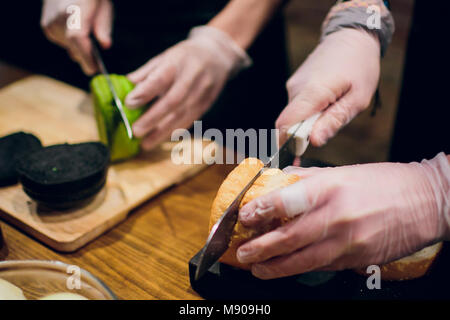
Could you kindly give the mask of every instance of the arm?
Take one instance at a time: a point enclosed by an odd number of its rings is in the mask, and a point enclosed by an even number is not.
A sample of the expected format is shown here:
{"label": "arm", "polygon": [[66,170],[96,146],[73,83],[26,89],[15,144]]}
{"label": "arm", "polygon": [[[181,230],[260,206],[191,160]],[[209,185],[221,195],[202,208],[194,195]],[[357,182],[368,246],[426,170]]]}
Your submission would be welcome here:
{"label": "arm", "polygon": [[250,66],[252,62],[246,51],[273,14],[281,4],[282,0],[233,0],[214,18],[205,26],[194,27],[191,31],[187,39],[168,49],[156,57],[151,59],[143,66],[128,75],[129,79],[136,84],[135,89],[126,97],[126,105],[132,108],[154,101],[151,108],[132,126],[135,135],[142,138],[142,148],[151,149],[169,137],[172,131],[179,128],[188,128],[212,106],[228,80],[242,70]]}
{"label": "arm", "polygon": [[[332,8],[323,25],[322,37],[319,44],[306,60],[288,81],[287,86],[289,97],[289,103],[277,119],[276,127],[280,130],[280,144],[286,140],[286,132],[292,125],[308,118],[319,111],[324,111],[315,124],[311,133],[311,143],[315,146],[322,146],[357,115],[368,107],[378,84],[380,68],[380,56],[385,50],[391,38],[394,28],[392,16],[381,0],[362,0],[358,1],[340,1]],[[373,5],[380,9],[380,29],[371,29],[368,23],[374,13],[367,9]]]}
{"label": "arm", "polygon": [[208,23],[208,26],[214,27],[228,34],[239,46],[245,50],[247,50],[262,29],[282,4],[283,0],[233,0],[215,17]]}

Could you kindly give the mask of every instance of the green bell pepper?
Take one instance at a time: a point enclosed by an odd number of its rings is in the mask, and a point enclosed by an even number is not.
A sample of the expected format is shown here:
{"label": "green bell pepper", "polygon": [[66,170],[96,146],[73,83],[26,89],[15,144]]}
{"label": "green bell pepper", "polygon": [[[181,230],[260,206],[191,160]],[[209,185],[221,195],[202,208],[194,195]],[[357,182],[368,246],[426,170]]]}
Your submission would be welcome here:
{"label": "green bell pepper", "polygon": [[[140,150],[140,139],[129,139],[125,125],[122,120],[119,112],[114,103],[114,99],[107,82],[106,78],[102,75],[98,75],[92,79],[90,85],[93,98],[95,114],[100,141],[109,147],[111,157],[111,161],[115,162],[131,158],[138,154]],[[125,114],[131,125],[144,113],[146,107],[141,107],[137,109],[128,109],[124,103],[125,98],[129,92],[133,91],[134,85],[125,76],[112,74],[110,76],[111,80],[119,98],[122,102]]]}

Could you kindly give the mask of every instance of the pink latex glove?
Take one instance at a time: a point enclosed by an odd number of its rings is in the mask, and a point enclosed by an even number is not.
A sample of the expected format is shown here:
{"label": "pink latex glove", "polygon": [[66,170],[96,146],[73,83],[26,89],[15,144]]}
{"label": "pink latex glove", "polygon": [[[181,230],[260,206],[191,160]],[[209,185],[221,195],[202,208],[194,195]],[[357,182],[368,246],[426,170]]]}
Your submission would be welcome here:
{"label": "pink latex glove", "polygon": [[[112,44],[111,36],[113,19],[113,10],[112,3],[108,0],[45,0],[43,6],[41,20],[41,25],[47,38],[51,41],[65,48],[73,60],[79,63],[84,72],[89,75],[94,74],[97,70],[97,66],[92,55],[92,44],[89,35],[92,32],[103,48],[107,50]],[[70,6],[77,5],[80,9],[80,28],[71,29],[67,27],[67,19],[71,14],[67,10]]]}
{"label": "pink latex glove", "polygon": [[290,173],[297,174],[305,178],[295,184],[268,194],[249,203],[241,209],[239,219],[245,226],[254,227],[265,224],[274,217],[295,218],[286,224],[242,245],[237,252],[238,259],[243,263],[253,263],[252,272],[256,277],[267,279],[297,274],[315,270],[337,270],[385,263],[406,256],[434,243],[450,238],[450,159],[442,153],[432,160],[409,164],[391,163],[369,164],[320,169],[316,168],[306,169],[291,167],[284,169]]}
{"label": "pink latex glove", "polygon": [[142,142],[142,147],[147,150],[151,149],[170,136],[173,130],[180,128],[188,128],[206,112],[216,99],[230,77],[251,64],[251,61],[244,50],[239,47],[228,35],[218,29],[207,26],[195,27],[190,33],[188,39],[177,44],[151,60],[127,77],[137,86],[128,95],[125,102],[130,107],[140,106],[156,99],[151,108],[133,125],[133,132],[138,137],[145,137]]}
{"label": "pink latex glove", "polygon": [[328,35],[324,39],[289,80],[287,84],[289,103],[280,115],[276,122],[276,128],[280,130],[279,137],[280,146],[287,139],[286,132],[293,125],[327,108],[315,124],[309,138],[313,146],[320,146],[324,144],[359,113],[368,107],[377,86],[380,70],[380,47],[378,38],[365,31],[347,28]]}

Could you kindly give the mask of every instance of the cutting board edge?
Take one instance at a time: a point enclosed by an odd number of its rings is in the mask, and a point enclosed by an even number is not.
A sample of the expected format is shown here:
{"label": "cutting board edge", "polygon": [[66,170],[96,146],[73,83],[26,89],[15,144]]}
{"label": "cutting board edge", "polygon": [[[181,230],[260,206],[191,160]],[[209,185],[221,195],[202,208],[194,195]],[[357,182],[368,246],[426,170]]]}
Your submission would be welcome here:
{"label": "cutting board edge", "polygon": [[81,93],[88,94],[87,92],[80,88],[72,86],[68,84],[58,80],[52,78],[42,74],[33,74],[13,82],[1,88],[1,92],[6,91],[12,87],[16,87],[17,85],[21,85],[24,83],[32,81],[38,81],[42,80],[55,83],[59,86],[65,86],[68,88],[79,91]]}
{"label": "cutting board edge", "polygon": [[68,253],[76,251],[94,240],[126,219],[131,210],[125,209],[99,227],[88,233],[80,235],[75,238],[66,241],[62,241],[46,234],[33,227],[14,216],[0,209],[0,217],[2,220],[17,228],[25,234],[29,235],[38,240],[47,246],[57,251]]}

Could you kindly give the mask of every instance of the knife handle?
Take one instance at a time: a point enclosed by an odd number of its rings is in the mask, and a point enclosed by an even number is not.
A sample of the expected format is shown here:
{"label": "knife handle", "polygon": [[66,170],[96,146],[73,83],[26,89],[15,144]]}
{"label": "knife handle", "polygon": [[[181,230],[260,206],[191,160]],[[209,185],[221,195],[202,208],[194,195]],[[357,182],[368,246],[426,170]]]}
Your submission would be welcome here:
{"label": "knife handle", "polygon": [[[294,137],[295,145],[295,152],[294,152],[297,157],[301,156],[306,150],[309,144],[309,137],[313,127],[318,118],[321,116],[322,112],[319,112],[310,117],[309,118],[290,127],[287,133],[289,138],[295,131],[295,139]],[[297,128],[300,124],[300,126],[297,130]]]}

